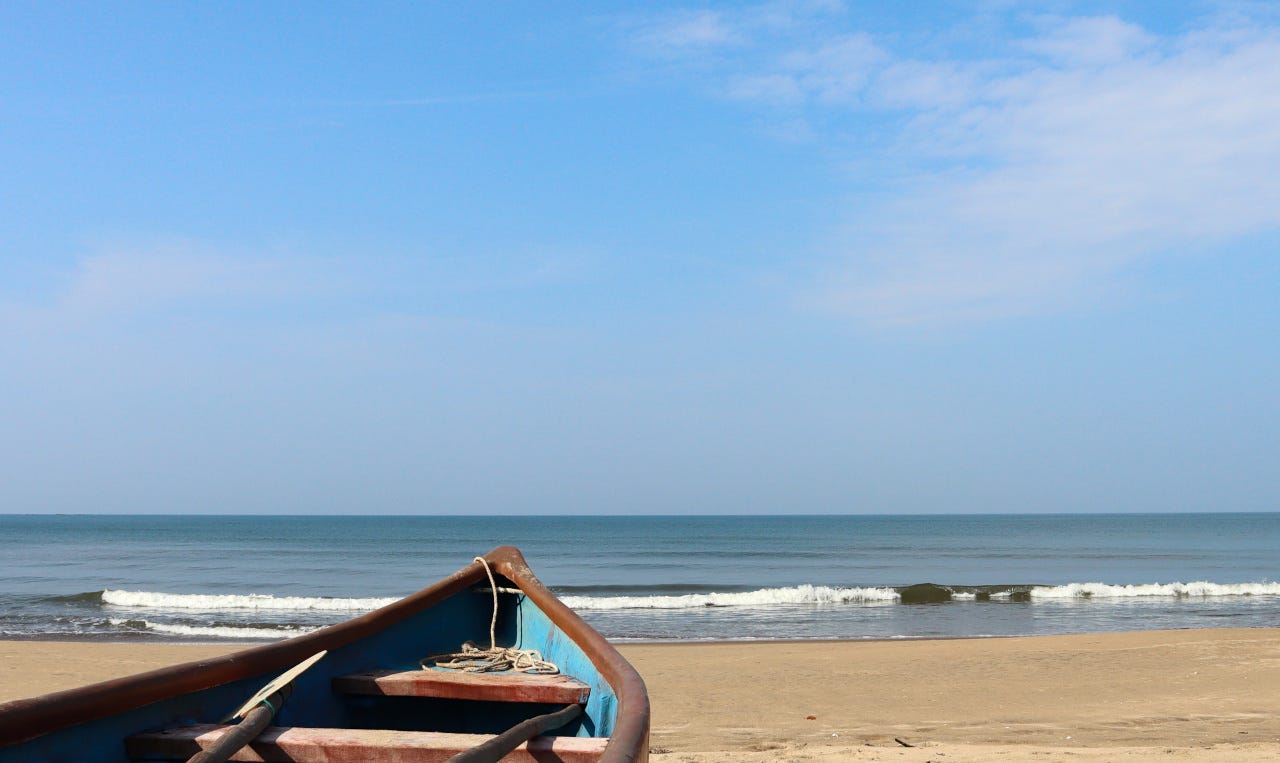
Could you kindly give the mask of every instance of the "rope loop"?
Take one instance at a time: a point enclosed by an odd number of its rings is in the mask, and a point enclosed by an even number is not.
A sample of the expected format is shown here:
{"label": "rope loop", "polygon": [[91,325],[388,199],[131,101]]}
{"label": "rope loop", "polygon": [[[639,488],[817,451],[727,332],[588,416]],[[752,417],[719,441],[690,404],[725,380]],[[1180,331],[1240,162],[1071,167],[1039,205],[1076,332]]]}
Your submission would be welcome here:
{"label": "rope loop", "polygon": [[509,672],[551,675],[560,673],[557,665],[544,659],[539,651],[499,647],[496,643],[496,625],[498,610],[498,588],[492,571],[486,559],[478,556],[473,559],[482,565],[489,579],[492,596],[492,613],[490,625],[490,645],[488,649],[482,649],[469,641],[462,644],[460,651],[426,656],[419,661],[420,667],[426,671],[433,668],[471,673]]}

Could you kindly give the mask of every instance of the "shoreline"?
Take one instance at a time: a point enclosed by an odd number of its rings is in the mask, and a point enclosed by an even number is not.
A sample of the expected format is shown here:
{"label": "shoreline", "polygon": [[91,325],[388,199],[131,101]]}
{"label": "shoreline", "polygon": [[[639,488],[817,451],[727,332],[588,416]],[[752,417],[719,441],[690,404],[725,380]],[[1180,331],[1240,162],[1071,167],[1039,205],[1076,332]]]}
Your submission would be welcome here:
{"label": "shoreline", "polygon": [[[1169,758],[1198,761],[1280,759],[1280,627],[1272,628],[1178,630],[1016,637],[818,641],[623,643],[616,645],[648,683],[653,709],[651,743],[655,762],[705,763],[728,759],[747,761],[935,761],[1004,760],[1143,761]],[[0,702],[244,649],[250,645],[0,640]]]}
{"label": "shoreline", "polygon": [[[965,635],[947,636],[929,636],[871,637],[851,639],[821,638],[747,638],[725,639],[644,639],[608,638],[609,642],[619,648],[627,646],[673,646],[779,644],[859,644],[916,642],[1054,638],[1068,636],[1087,636],[1186,631],[1249,630],[1268,631],[1274,628],[1245,626],[1234,628],[1183,628],[1125,631],[1086,631],[1074,633]],[[10,635],[0,638],[0,643],[93,644],[148,647],[153,646],[173,646],[247,648],[279,642],[281,639],[245,640],[221,639],[216,641],[184,640],[168,638],[137,638],[131,639],[91,637],[61,638],[30,637]]]}
{"label": "shoreline", "polygon": [[[1067,634],[1018,634],[1008,635],[871,637],[858,639],[804,638],[672,639],[608,639],[615,647],[628,646],[667,646],[775,644],[845,644],[967,640],[980,640],[1022,638],[1038,638],[1074,635],[1096,635],[1106,633],[1129,633],[1130,631],[1102,631]],[[93,636],[48,638],[9,635],[0,639],[0,643],[95,644],[131,646],[180,646],[246,648],[276,643],[283,639],[244,640],[224,639],[214,641],[186,640],[165,638],[145,639],[97,638]],[[1212,629],[1167,629],[1172,630],[1216,630]],[[1251,628],[1238,628],[1245,631]]]}

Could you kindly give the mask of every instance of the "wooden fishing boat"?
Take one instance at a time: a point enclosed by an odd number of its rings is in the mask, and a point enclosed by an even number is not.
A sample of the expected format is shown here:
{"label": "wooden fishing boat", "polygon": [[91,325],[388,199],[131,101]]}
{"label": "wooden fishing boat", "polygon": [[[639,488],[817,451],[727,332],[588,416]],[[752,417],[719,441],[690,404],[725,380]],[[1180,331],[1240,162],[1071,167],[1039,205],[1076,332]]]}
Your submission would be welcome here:
{"label": "wooden fishing boat", "polygon": [[[0,704],[0,760],[10,763],[34,761],[104,763],[218,758],[227,746],[236,746],[229,760],[244,761],[441,763],[452,760],[546,763],[620,763],[648,760],[649,704],[643,680],[615,649],[539,583],[516,548],[502,546],[442,581],[367,615],[289,640],[66,691]],[[457,651],[465,641],[488,647],[491,635],[496,644],[536,651],[559,669],[555,675],[514,672],[465,672],[444,669],[423,657]],[[319,654],[324,654],[298,675],[281,674]],[[239,706],[243,719],[238,725],[224,721]],[[253,738],[241,748],[238,737]]]}

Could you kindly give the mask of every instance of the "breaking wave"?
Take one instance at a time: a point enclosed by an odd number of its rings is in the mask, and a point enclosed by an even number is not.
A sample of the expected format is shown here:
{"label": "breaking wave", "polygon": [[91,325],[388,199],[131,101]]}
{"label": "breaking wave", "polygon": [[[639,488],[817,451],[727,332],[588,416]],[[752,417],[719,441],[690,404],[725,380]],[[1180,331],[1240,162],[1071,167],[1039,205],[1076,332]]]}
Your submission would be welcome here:
{"label": "breaking wave", "polygon": [[140,632],[146,632],[178,636],[243,640],[244,639],[263,639],[276,640],[301,635],[319,629],[312,627],[289,626],[275,627],[256,627],[209,625],[191,625],[120,619],[111,618],[110,624],[118,628]]}
{"label": "breaking wave", "polygon": [[603,597],[569,596],[563,598],[564,603],[572,609],[585,610],[633,609],[679,609],[709,607],[755,607],[800,604],[886,603],[896,601],[898,597],[897,590],[890,588],[843,588],[807,585],[793,587],[760,589],[755,591],[732,593],[710,593],[657,596],[623,596]]}
{"label": "breaking wave", "polygon": [[1114,585],[1099,583],[1075,583],[1058,586],[1035,587],[1030,590],[1031,596],[1038,599],[1127,598],[1150,597],[1199,598],[1238,596],[1280,596],[1280,582],[1225,584],[1198,581],[1187,583],[1178,582],[1163,584]]}
{"label": "breaking wave", "polygon": [[1076,583],[1054,586],[941,586],[928,584],[924,586],[851,588],[806,585],[781,588],[766,588],[748,592],[645,596],[565,596],[563,602],[576,610],[687,609],[710,607],[762,608],[783,605],[864,605],[902,602],[904,590],[926,587],[941,592],[940,600],[960,601],[1005,600],[1036,601],[1141,598],[1206,598],[1252,596],[1280,596],[1280,582],[1224,584],[1199,581],[1130,585],[1112,585],[1100,583]]}
{"label": "breaking wave", "polygon": [[[951,586],[930,584],[896,587],[846,587],[807,585],[740,591],[645,595],[562,595],[562,601],[572,609],[587,611],[640,609],[673,610],[708,608],[766,608],[791,605],[878,605],[916,601],[911,594],[923,588],[935,594],[928,601],[1035,601],[1106,600],[1144,598],[1208,598],[1254,596],[1280,596],[1280,582],[1222,583],[1198,581],[1121,585],[1093,582],[1056,585]],[[396,598],[279,597],[263,594],[184,594],[106,589],[100,593],[102,604],[135,609],[225,611],[309,611],[362,613],[393,603]]]}
{"label": "breaking wave", "polygon": [[147,609],[183,609],[213,611],[220,610],[310,610],[355,612],[370,611],[395,602],[397,598],[277,597],[265,594],[182,594],[108,589],[101,592],[101,602],[114,606]]}

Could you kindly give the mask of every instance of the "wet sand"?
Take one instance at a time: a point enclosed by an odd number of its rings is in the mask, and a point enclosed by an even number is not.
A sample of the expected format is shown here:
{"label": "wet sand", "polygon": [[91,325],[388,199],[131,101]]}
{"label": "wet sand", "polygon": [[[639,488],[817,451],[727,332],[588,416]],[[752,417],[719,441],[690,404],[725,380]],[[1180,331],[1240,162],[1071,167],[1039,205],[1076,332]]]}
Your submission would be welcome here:
{"label": "wet sand", "polygon": [[[767,761],[935,761],[1248,761],[1280,759],[1280,629],[1226,630],[1222,629],[973,640],[622,645],[621,650],[647,680],[653,705],[652,748],[656,762]],[[0,642],[0,701],[61,689],[242,648],[224,646],[42,642]]]}

